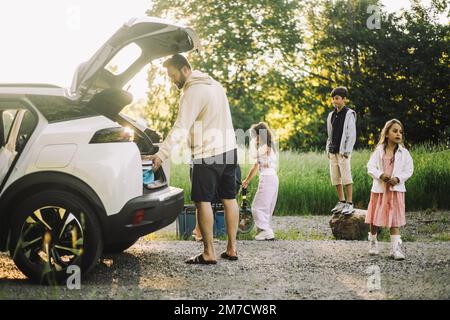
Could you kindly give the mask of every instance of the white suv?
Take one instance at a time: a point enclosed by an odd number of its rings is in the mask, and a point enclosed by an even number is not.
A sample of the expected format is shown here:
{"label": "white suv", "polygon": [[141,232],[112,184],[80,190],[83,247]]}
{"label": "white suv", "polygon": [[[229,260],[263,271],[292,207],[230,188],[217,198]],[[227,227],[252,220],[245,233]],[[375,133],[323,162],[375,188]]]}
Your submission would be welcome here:
{"label": "white suv", "polygon": [[[92,58],[78,67],[70,89],[44,84],[0,84],[0,251],[9,251],[19,269],[32,280],[43,283],[62,283],[68,276],[68,266],[78,265],[84,274],[93,268],[103,252],[120,252],[131,246],[140,237],[164,227],[173,222],[182,210],[184,195],[182,189],[168,186],[166,166],[155,172],[153,182],[143,183],[143,170],[148,167],[141,159],[142,155],[155,153],[158,149],[153,131],[139,125],[119,112],[132,101],[131,95],[122,89],[144,65],[155,59],[198,48],[199,41],[193,30],[156,18],[130,19],[98,50]],[[125,70],[119,71],[108,63],[129,45],[139,49],[139,54]]]}

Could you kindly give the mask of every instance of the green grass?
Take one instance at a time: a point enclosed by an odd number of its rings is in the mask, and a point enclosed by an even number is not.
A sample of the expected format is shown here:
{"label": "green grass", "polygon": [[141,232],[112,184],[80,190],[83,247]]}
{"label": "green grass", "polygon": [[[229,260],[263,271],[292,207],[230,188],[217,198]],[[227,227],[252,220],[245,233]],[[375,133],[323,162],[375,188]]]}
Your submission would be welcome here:
{"label": "green grass", "polygon": [[[279,195],[275,215],[302,215],[306,214],[321,215],[328,215],[330,209],[335,205],[337,198],[335,189],[330,182],[328,160],[325,154],[316,152],[302,153],[291,151],[280,152],[280,164],[278,172],[280,182]],[[407,181],[406,206],[407,211],[446,209],[450,209],[450,202],[448,198],[450,191],[450,151],[444,147],[419,146],[411,150],[414,162],[415,172],[411,179]],[[367,173],[366,165],[371,153],[368,149],[353,152],[352,159],[352,173],[354,182],[353,189],[353,199],[357,208],[366,208],[370,197],[370,191],[372,180]],[[185,203],[190,202],[189,166],[185,164],[171,164],[171,184],[185,189]],[[255,178],[249,187],[251,201],[256,191],[258,183],[258,177]],[[250,168],[250,164],[245,164],[241,166],[243,178],[247,175]]]}
{"label": "green grass", "polygon": [[389,228],[381,228],[379,231],[378,236],[378,240],[384,242],[390,242],[390,232]]}
{"label": "green grass", "polygon": [[433,223],[428,224],[419,226],[418,231],[419,233],[424,234],[436,234],[440,232],[445,226],[437,222]]}
{"label": "green grass", "polygon": [[[381,228],[381,229],[378,235],[378,240],[382,242],[390,242],[390,229],[388,228]],[[402,241],[407,242],[413,242],[417,241],[417,238],[413,235],[403,230],[401,230],[401,237]]]}
{"label": "green grass", "polygon": [[450,233],[446,232],[441,232],[443,233],[439,233],[432,236],[432,240],[435,241],[450,241]]}
{"label": "green grass", "polygon": [[418,240],[414,235],[407,233],[402,233],[401,236],[402,241],[407,242],[416,242]]}
{"label": "green grass", "polygon": [[[334,238],[325,234],[323,234],[313,229],[308,232],[292,228],[286,231],[280,230],[275,231],[275,238],[278,240],[333,240]],[[145,237],[146,240],[173,241],[176,240],[182,240],[177,238],[175,233],[164,233],[162,234],[153,234],[153,236],[150,235]],[[255,229],[250,232],[245,234],[237,234],[237,240],[254,240],[256,233]],[[226,241],[228,236],[224,235],[215,238],[215,239],[225,241]],[[187,241],[192,241],[192,239],[188,239]]]}
{"label": "green grass", "polygon": [[[302,241],[319,240],[334,240],[334,237],[323,234],[313,230],[309,232],[306,232],[302,230],[292,229],[285,231],[279,230],[275,231],[275,238],[278,240],[298,240]],[[144,237],[148,241],[152,240],[155,241],[173,241],[180,240],[175,233],[166,233]],[[442,233],[431,234],[427,241],[450,241],[450,233],[446,232],[440,232]],[[378,237],[379,241],[384,242],[390,242],[390,238],[389,229],[383,227]],[[237,239],[240,240],[248,240],[253,241],[257,232],[253,231],[246,234],[238,234]],[[402,233],[402,240],[405,242],[415,242],[419,240],[414,235],[407,233]],[[220,236],[215,239],[219,240],[226,241],[228,237],[224,236]],[[192,241],[190,238],[185,241]]]}
{"label": "green grass", "polygon": [[278,240],[333,240],[334,238],[325,234],[321,233],[316,230],[310,230],[309,232],[302,230],[294,229],[290,229],[286,231],[279,230],[275,231],[275,238]]}
{"label": "green grass", "polygon": [[144,237],[145,240],[148,241],[171,241],[180,240],[177,236],[176,232],[154,232]]}

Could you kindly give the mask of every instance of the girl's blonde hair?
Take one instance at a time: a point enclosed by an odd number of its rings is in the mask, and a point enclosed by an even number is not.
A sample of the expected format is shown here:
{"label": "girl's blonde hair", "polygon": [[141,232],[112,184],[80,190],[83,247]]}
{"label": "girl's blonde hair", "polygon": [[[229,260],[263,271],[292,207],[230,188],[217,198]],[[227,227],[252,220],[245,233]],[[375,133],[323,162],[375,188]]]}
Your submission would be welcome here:
{"label": "girl's blonde hair", "polygon": [[256,136],[260,136],[260,139],[262,138],[261,144],[266,145],[275,151],[274,140],[274,135],[267,123],[263,122],[259,122],[259,123],[252,125],[250,129],[251,136],[252,138],[256,138]]}
{"label": "girl's blonde hair", "polygon": [[[381,132],[380,139],[377,145],[378,146],[382,145],[384,149],[385,147],[386,149],[387,142],[388,144],[387,137],[388,133],[391,128],[394,124],[398,124],[401,128],[403,132],[403,136],[404,138],[404,128],[402,123],[397,119],[392,119],[388,121],[387,121],[384,126]],[[403,139],[402,140],[399,144],[403,147],[404,147]]]}

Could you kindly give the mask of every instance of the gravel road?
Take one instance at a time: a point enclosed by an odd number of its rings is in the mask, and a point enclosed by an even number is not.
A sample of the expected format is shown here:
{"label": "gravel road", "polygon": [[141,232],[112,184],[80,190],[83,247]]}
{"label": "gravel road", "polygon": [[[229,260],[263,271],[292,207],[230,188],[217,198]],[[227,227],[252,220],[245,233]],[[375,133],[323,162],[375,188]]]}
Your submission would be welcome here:
{"label": "gravel road", "polygon": [[[69,290],[64,287],[48,287],[30,284],[16,268],[7,254],[0,254],[0,299],[425,299],[450,299],[450,242],[416,242],[404,243],[404,250],[407,256],[406,261],[393,261],[387,257],[389,243],[381,243],[382,255],[378,257],[367,256],[367,243],[363,241],[290,241],[280,240],[268,242],[239,241],[239,261],[218,260],[218,264],[213,266],[197,265],[187,265],[183,262],[185,258],[200,252],[202,244],[191,241],[150,241],[143,239],[121,255],[104,257],[101,263],[84,279],[80,290]],[[225,248],[225,241],[215,241],[217,255]],[[372,281],[379,271],[379,281]]]}

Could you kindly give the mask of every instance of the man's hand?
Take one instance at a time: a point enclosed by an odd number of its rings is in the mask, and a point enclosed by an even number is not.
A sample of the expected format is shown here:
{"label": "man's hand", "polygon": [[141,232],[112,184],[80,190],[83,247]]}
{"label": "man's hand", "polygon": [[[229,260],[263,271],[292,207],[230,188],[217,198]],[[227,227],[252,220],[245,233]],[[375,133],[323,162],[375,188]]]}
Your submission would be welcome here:
{"label": "man's hand", "polygon": [[248,188],[249,182],[247,179],[244,179],[242,182],[242,186],[244,189]]}
{"label": "man's hand", "polygon": [[347,160],[349,158],[350,154],[351,153],[346,152],[344,153],[343,154],[343,158],[344,156]]}
{"label": "man's hand", "polygon": [[162,163],[162,161],[158,156],[154,155],[147,155],[149,156],[145,156],[141,159],[149,161],[148,160],[152,161],[152,170],[155,172],[159,169]]}
{"label": "man's hand", "polygon": [[380,177],[380,179],[384,181],[386,183],[388,183],[391,179],[391,177],[390,176],[383,173]]}

